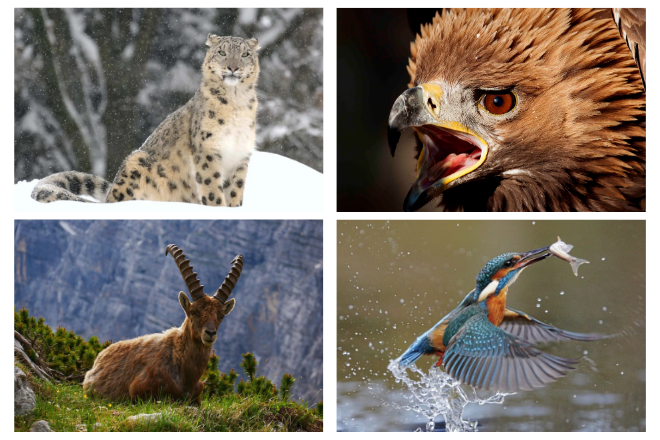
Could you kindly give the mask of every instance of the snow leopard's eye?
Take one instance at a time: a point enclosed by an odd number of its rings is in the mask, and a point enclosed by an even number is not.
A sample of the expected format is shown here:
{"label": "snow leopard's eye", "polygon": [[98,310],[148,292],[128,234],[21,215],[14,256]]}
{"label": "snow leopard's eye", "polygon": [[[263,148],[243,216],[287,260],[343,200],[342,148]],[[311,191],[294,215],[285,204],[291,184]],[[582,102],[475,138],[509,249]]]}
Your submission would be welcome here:
{"label": "snow leopard's eye", "polygon": [[226,56],[226,52],[225,51],[221,51],[218,53],[222,56]]}
{"label": "snow leopard's eye", "polygon": [[242,54],[242,57],[246,57],[250,55],[248,54],[250,53],[246,52]]}

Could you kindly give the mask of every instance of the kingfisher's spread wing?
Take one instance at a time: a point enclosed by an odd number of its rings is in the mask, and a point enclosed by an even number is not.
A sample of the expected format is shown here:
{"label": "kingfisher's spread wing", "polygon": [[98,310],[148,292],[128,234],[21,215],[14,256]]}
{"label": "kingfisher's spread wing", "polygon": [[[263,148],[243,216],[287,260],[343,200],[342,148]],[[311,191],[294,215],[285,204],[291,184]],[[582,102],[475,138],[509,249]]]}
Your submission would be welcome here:
{"label": "kingfisher's spread wing", "polygon": [[480,313],[468,319],[458,332],[451,338],[444,356],[445,371],[454,378],[462,382],[481,389],[509,392],[539,388],[563,376],[577,364],[577,359],[567,359],[548,354],[538,350],[529,343],[517,338],[492,324],[485,313]]}
{"label": "kingfisher's spread wing", "polygon": [[563,330],[542,322],[522,312],[507,308],[505,311],[503,320],[499,327],[501,329],[517,338],[532,344],[542,342],[550,342],[571,340],[588,341],[598,340],[605,336],[595,333],[580,333]]}

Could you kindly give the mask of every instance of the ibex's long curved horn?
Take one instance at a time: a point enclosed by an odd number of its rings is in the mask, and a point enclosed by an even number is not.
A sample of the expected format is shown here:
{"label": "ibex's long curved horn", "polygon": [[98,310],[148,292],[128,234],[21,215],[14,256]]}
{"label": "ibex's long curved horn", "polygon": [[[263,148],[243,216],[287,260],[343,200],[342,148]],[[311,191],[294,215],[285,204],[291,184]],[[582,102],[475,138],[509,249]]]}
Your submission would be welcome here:
{"label": "ibex's long curved horn", "polygon": [[183,251],[173,244],[169,244],[166,249],[166,256],[169,252],[173,257],[180,271],[192,298],[193,302],[205,295],[203,289],[204,287],[197,278],[197,274],[193,272],[193,268],[190,264],[190,260],[187,260]]}
{"label": "ibex's long curved horn", "polygon": [[232,261],[232,267],[222,284],[215,293],[214,297],[221,301],[222,303],[226,302],[234,287],[242,271],[243,265],[243,257],[240,253]]}

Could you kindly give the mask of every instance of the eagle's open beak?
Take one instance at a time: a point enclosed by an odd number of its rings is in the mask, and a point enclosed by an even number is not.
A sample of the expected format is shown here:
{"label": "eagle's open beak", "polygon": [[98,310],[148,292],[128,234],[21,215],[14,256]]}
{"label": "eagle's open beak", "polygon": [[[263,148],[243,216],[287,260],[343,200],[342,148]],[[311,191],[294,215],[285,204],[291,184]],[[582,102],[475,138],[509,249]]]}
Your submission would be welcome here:
{"label": "eagle's open beak", "polygon": [[397,98],[390,113],[388,127],[388,143],[393,157],[402,130],[412,127],[424,145],[418,161],[416,179],[404,202],[404,211],[416,211],[443,192],[451,182],[473,171],[485,161],[488,150],[487,142],[476,133],[458,122],[439,119],[442,90],[440,86],[428,83],[409,89]]}

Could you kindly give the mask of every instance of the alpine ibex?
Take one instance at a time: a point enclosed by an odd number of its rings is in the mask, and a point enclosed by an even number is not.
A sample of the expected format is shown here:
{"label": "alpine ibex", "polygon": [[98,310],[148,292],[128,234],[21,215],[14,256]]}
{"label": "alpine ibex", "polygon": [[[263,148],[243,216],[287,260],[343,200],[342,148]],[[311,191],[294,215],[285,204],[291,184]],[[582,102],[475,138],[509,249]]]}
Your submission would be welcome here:
{"label": "alpine ibex", "polygon": [[83,388],[113,400],[155,397],[159,395],[168,395],[181,400],[188,399],[200,404],[204,385],[200,380],[210,358],[213,344],[216,340],[218,327],[224,318],[235,307],[235,298],[227,300],[241,273],[243,265],[243,256],[239,254],[232,262],[231,270],[220,287],[212,297],[205,294],[196,274],[183,252],[175,244],[166,247],[166,255],[170,253],[177,264],[192,298],[192,303],[184,292],[179,292],[179,301],[187,317],[180,328],[172,328],[162,333],[152,334],[112,344],[98,355],[91,370],[86,373]]}

